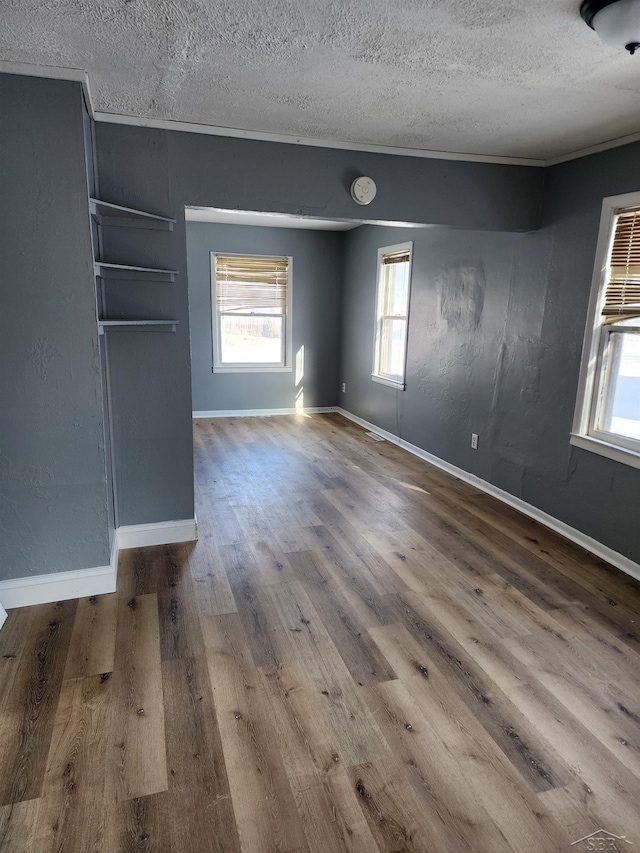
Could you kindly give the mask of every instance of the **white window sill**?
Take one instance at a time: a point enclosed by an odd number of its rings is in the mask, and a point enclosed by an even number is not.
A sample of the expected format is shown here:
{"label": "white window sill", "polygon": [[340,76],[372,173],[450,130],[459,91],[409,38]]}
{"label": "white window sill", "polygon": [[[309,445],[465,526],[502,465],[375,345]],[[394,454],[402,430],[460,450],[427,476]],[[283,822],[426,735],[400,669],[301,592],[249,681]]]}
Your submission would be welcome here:
{"label": "white window sill", "polygon": [[640,469],[640,453],[590,436],[576,433],[571,433],[570,442],[573,445],[633,467]]}
{"label": "white window sill", "polygon": [[375,382],[394,388],[398,390],[405,390],[405,383],[397,381],[373,374],[372,373],[371,379]]}
{"label": "white window sill", "polygon": [[213,370],[213,374],[232,373],[236,374],[241,373],[285,373],[292,372],[293,368],[290,366],[236,366],[230,365],[232,366],[214,366]]}

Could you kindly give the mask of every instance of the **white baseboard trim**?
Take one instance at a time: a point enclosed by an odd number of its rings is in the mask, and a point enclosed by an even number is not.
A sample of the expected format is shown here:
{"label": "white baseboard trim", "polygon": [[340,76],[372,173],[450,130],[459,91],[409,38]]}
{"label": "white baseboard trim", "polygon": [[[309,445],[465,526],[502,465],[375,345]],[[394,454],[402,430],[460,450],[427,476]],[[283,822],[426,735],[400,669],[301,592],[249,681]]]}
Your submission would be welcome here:
{"label": "white baseboard trim", "polygon": [[0,606],[0,629],[1,629],[5,621],[6,621],[7,615],[6,611],[2,605],[1,603]]}
{"label": "white baseboard trim", "polygon": [[195,518],[136,525],[121,526],[116,530],[117,541],[119,550],[134,548],[193,541],[198,538],[197,529],[197,522]]}
{"label": "white baseboard trim", "polygon": [[0,594],[4,606],[8,609],[103,594],[116,592],[116,565],[112,565],[5,580],[0,582]]}
{"label": "white baseboard trim", "polygon": [[369,430],[439,468],[491,495],[559,534],[640,581],[640,565],[632,560],[545,512],[490,483],[388,432],[340,407],[336,407],[336,411],[348,419]]}
{"label": "white baseboard trim", "polygon": [[4,608],[9,609],[76,598],[82,598],[116,592],[118,556],[120,550],[132,548],[197,540],[197,522],[195,518],[191,519],[118,527],[114,533],[110,565],[6,580],[0,582],[0,628],[6,616]]}
{"label": "white baseboard trim", "polygon": [[192,414],[193,419],[207,419],[237,417],[266,417],[283,415],[327,413],[337,411],[337,407],[304,407],[300,408],[260,409],[224,410],[202,411],[193,411]]}

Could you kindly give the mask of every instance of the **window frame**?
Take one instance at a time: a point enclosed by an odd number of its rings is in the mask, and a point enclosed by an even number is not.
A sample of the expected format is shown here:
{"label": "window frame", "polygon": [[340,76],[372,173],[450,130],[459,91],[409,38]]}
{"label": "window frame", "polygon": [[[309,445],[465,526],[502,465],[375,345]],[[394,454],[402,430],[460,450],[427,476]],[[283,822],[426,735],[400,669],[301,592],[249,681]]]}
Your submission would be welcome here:
{"label": "window frame", "polygon": [[[371,375],[372,381],[400,390],[404,391],[406,387],[406,370],[408,347],[408,337],[410,317],[413,258],[413,240],[403,243],[379,248],[377,254],[375,303],[374,308],[373,365]],[[401,253],[406,251],[409,255],[407,310],[405,315],[380,315],[379,310],[383,296],[382,290],[384,281],[384,267],[383,260],[385,256]],[[406,327],[402,365],[403,371],[400,379],[396,379],[392,376],[381,372],[379,368],[379,358],[380,354],[382,325],[385,319],[403,319]]]}
{"label": "window frame", "polygon": [[[228,373],[283,373],[292,372],[293,368],[292,318],[293,300],[293,257],[285,254],[270,255],[263,253],[231,252],[218,252],[210,251],[211,285],[210,289],[211,299],[212,339],[212,372],[221,374]],[[219,255],[226,257],[281,258],[286,257],[288,262],[287,271],[286,298],[285,312],[283,316],[283,361],[278,363],[223,363],[221,357],[221,314],[218,310],[217,299],[216,259]],[[274,317],[279,315],[269,314],[264,316]],[[263,316],[258,313],[250,316]],[[235,313],[233,316],[242,316]]]}
{"label": "window frame", "polygon": [[601,398],[603,398],[606,367],[605,355],[609,338],[612,332],[634,333],[633,329],[640,328],[640,318],[631,326],[603,322],[602,309],[608,281],[607,275],[617,215],[627,210],[640,207],[640,192],[634,192],[603,199],[582,355],[574,419],[570,439],[570,444],[640,469],[640,441],[600,429],[598,425]]}

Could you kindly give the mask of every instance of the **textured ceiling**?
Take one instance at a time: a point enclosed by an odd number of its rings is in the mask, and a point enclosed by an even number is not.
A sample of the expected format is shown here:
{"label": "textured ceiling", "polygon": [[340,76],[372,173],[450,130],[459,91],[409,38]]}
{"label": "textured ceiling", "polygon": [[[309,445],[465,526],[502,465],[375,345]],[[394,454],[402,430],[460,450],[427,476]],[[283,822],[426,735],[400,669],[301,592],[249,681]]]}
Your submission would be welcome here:
{"label": "textured ceiling", "polygon": [[335,142],[365,143],[487,155],[548,158],[640,131],[640,58],[603,45],[579,17],[579,0],[347,0],[332,3],[318,0],[31,0],[0,0],[0,58],[4,60],[81,68],[89,71],[96,110],[140,117],[195,122],[247,130],[321,138]]}

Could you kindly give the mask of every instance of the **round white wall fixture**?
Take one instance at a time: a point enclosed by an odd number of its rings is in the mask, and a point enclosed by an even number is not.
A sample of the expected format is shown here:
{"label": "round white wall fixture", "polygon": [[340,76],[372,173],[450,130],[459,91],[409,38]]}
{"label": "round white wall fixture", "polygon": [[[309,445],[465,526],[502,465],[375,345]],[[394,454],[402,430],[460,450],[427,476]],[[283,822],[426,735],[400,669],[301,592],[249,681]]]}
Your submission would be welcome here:
{"label": "round white wall fixture", "polygon": [[375,182],[370,177],[362,176],[353,181],[350,189],[353,200],[360,205],[366,205],[372,202],[376,195],[377,190]]}

